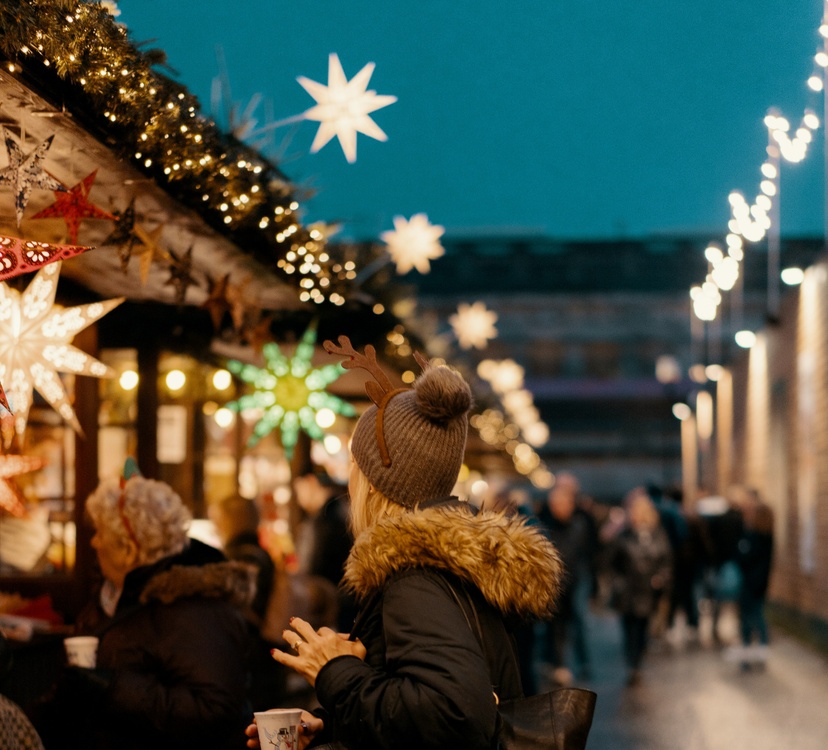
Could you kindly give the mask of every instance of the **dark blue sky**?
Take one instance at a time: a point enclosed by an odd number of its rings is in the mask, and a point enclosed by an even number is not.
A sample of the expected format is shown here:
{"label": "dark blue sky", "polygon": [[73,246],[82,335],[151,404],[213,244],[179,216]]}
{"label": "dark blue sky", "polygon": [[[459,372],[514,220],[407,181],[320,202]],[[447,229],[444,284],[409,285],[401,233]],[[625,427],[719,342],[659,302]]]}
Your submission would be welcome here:
{"label": "dark blue sky", "polygon": [[[303,112],[314,102],[295,80],[300,75],[326,83],[328,53],[337,52],[349,79],[368,61],[377,63],[370,88],[400,100],[372,116],[390,138],[384,144],[359,135],[357,164],[348,164],[335,140],[316,155],[307,153],[318,123],[277,130],[277,140],[289,136],[282,167],[293,180],[318,191],[305,206],[307,220],[344,221],[344,235],[365,239],[391,228],[393,216],[423,212],[454,235],[506,228],[558,237],[612,237],[700,231],[726,232],[729,191],[739,188],[752,201],[758,188],[767,135],[762,120],[769,106],[778,106],[795,126],[808,105],[822,113],[821,98],[805,86],[818,45],[823,0],[405,0],[120,0],[121,17],[135,41],[151,40],[166,51],[180,81],[199,97],[209,113],[211,81],[218,71],[216,45],[223,47],[234,100],[245,105],[258,92],[271,102],[275,120]],[[823,151],[821,129],[805,164],[785,167],[782,178],[782,232],[786,235],[822,233]]]}

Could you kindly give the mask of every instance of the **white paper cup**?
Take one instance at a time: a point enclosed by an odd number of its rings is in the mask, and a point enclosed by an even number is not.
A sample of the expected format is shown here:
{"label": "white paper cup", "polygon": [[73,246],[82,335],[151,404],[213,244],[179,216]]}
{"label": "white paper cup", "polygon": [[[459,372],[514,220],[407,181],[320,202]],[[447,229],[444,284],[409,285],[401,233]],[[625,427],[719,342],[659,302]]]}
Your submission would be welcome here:
{"label": "white paper cup", "polygon": [[96,665],[96,656],[99,639],[93,636],[77,636],[64,639],[64,643],[68,664],[74,666],[86,668],[94,668]]}
{"label": "white paper cup", "polygon": [[302,709],[286,708],[254,713],[258,730],[259,739],[262,750],[298,750],[298,726],[301,719]]}

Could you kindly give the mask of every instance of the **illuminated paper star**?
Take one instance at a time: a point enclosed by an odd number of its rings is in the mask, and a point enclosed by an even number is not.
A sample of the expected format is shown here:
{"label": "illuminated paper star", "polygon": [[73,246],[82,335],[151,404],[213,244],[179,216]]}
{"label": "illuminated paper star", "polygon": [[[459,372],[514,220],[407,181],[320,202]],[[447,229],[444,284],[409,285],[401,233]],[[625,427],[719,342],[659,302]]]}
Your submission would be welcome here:
{"label": "illuminated paper star", "polygon": [[40,469],[45,465],[45,460],[41,457],[10,454],[1,454],[0,459],[0,509],[7,510],[12,516],[21,517],[26,516],[25,507],[25,499],[13,477]]}
{"label": "illuminated paper star", "polygon": [[380,141],[387,141],[387,136],[367,114],[396,102],[396,96],[377,95],[375,91],[366,89],[375,67],[375,63],[368,63],[348,82],[337,54],[331,53],[329,57],[328,86],[301,76],[296,79],[318,104],[302,114],[305,119],[321,122],[310,151],[315,154],[336,135],[349,164],[356,162],[357,131]]}
{"label": "illuminated paper star", "polygon": [[415,268],[421,273],[428,273],[430,269],[429,261],[441,257],[445,252],[439,241],[445,230],[442,226],[430,224],[425,213],[413,215],[409,222],[401,216],[394,217],[393,221],[395,229],[383,232],[380,237],[388,245],[388,251],[397,267],[397,272],[402,275]]}
{"label": "illuminated paper star", "polygon": [[65,186],[42,169],[42,163],[53,140],[54,136],[50,136],[27,156],[23,154],[21,146],[11,134],[4,129],[3,134],[8,155],[9,165],[0,172],[0,184],[10,185],[14,193],[17,225],[19,229],[32,188],[58,191],[66,191]]}
{"label": "illuminated paper star", "polygon": [[43,267],[22,294],[4,284],[0,284],[0,378],[15,413],[14,428],[20,438],[24,434],[34,388],[77,432],[81,429],[58,373],[62,372],[97,377],[112,376],[113,370],[70,344],[74,336],[123,302],[123,298],[66,308],[54,304],[61,261]]}
{"label": "illuminated paper star", "polygon": [[0,282],[24,273],[35,271],[50,263],[76,256],[92,248],[86,246],[66,245],[57,245],[11,237],[0,236]]}
{"label": "illuminated paper star", "polygon": [[116,217],[91,203],[88,198],[97,174],[96,169],[68,191],[55,193],[56,200],[52,205],[40,211],[31,218],[40,219],[62,217],[67,227],[69,241],[77,245],[80,222],[84,219],[98,219],[115,220]]}
{"label": "illuminated paper star", "polygon": [[286,357],[275,342],[263,345],[266,367],[262,368],[232,360],[228,362],[228,369],[255,388],[254,392],[228,404],[228,408],[238,411],[249,409],[264,410],[254,429],[247,446],[252,446],[276,428],[280,427],[282,444],[288,458],[292,457],[299,430],[304,430],[312,439],[321,440],[325,435],[316,421],[317,412],[326,409],[347,416],[355,416],[355,409],[340,398],[326,392],[325,388],[346,372],[338,362],[313,370],[311,364],[316,338],[315,326],[311,326],[302,337],[292,357]]}
{"label": "illuminated paper star", "polygon": [[450,316],[449,320],[459,344],[464,349],[478,348],[484,350],[489,340],[497,337],[497,331],[494,325],[498,317],[496,313],[488,310],[483,302],[476,302],[471,305],[460,303],[456,314]]}
{"label": "illuminated paper star", "polygon": [[152,232],[148,232],[140,225],[134,225],[134,231],[143,249],[138,253],[140,264],[140,274],[141,284],[145,285],[152,266],[153,262],[158,261],[168,261],[170,258],[169,254],[159,246],[160,239],[164,228],[164,224],[158,225]]}

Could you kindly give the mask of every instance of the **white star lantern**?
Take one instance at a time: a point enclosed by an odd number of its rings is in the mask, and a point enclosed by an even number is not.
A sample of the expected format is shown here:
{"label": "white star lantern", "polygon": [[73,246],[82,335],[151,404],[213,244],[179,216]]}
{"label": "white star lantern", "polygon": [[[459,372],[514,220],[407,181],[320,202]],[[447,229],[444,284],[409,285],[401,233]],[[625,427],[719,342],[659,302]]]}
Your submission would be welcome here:
{"label": "white star lantern", "polygon": [[375,91],[366,89],[376,64],[368,63],[348,82],[337,54],[329,54],[328,86],[301,76],[296,79],[318,104],[301,115],[305,119],[321,122],[310,151],[315,154],[336,135],[349,164],[356,162],[357,132],[382,141],[387,141],[387,136],[368,115],[372,112],[398,101],[395,96],[377,95]]}
{"label": "white star lantern", "polygon": [[4,284],[0,284],[0,378],[14,412],[14,425],[17,435],[21,437],[25,431],[34,388],[77,432],[81,429],[58,373],[62,372],[98,377],[113,376],[112,369],[70,344],[74,336],[123,302],[123,298],[66,308],[54,304],[61,263],[56,262],[42,268],[22,294]]}
{"label": "white star lantern", "polygon": [[426,214],[420,213],[411,217],[410,222],[400,215],[393,218],[395,230],[383,232],[380,237],[387,245],[388,252],[396,265],[398,274],[403,275],[415,267],[422,275],[430,271],[429,261],[441,257],[445,252],[438,239],[444,234],[444,227],[430,224]]}
{"label": "white star lantern", "polygon": [[490,340],[497,336],[497,331],[494,325],[497,320],[497,314],[488,310],[483,302],[476,302],[471,305],[460,303],[456,314],[449,317],[449,321],[461,348],[466,349],[476,348],[484,349]]}

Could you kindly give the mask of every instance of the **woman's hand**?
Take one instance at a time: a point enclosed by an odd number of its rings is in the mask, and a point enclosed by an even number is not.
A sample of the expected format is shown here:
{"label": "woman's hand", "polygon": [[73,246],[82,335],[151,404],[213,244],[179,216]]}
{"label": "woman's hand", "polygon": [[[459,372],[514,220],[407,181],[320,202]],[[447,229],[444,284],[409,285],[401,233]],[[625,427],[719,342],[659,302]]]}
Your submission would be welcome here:
{"label": "woman's hand", "polygon": [[[324,722],[317,717],[303,710],[300,723],[298,729],[299,750],[304,750],[324,727]],[[248,738],[247,743],[247,747],[256,749],[261,747],[258,737],[258,730],[256,722],[254,717],[253,722],[245,729],[245,733]]]}
{"label": "woman's hand", "polygon": [[283,638],[297,654],[289,654],[278,649],[273,649],[270,654],[278,662],[300,674],[313,686],[320,670],[326,663],[338,656],[352,655],[364,661],[366,650],[360,641],[350,641],[346,634],[338,634],[326,626],[315,631],[310,624],[299,618],[291,618],[290,623],[291,629],[283,631]]}

